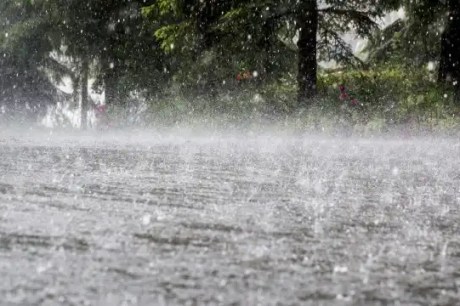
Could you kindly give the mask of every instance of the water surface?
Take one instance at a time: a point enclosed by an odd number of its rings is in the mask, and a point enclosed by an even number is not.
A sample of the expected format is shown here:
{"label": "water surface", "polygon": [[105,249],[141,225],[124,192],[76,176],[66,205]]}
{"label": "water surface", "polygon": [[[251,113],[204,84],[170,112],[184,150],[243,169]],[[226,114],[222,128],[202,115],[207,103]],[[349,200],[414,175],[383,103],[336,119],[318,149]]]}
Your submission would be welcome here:
{"label": "water surface", "polygon": [[460,241],[459,237],[460,203],[460,141],[453,139],[341,139],[303,136],[294,137],[264,136],[163,137],[145,132],[141,134],[49,134],[42,136],[31,134],[0,134],[0,293],[2,305],[324,305],[452,305],[460,302]]}

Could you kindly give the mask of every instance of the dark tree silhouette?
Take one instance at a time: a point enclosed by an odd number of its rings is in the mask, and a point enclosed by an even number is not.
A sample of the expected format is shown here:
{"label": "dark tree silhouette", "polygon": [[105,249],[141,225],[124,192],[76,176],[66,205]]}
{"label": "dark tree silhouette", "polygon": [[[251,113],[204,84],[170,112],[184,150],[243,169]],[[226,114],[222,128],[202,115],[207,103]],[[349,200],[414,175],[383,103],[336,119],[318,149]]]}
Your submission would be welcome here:
{"label": "dark tree silhouette", "polygon": [[442,35],[440,60],[439,71],[439,82],[447,82],[453,84],[455,91],[455,97],[456,103],[460,103],[460,1],[456,0],[448,0],[448,15],[446,27]]}
{"label": "dark tree silhouette", "polygon": [[299,7],[297,20],[299,27],[299,38],[297,45],[299,50],[298,67],[298,101],[299,105],[305,105],[310,104],[312,99],[316,96],[317,90],[317,37],[316,37],[318,29],[318,6],[316,0],[303,0]]}

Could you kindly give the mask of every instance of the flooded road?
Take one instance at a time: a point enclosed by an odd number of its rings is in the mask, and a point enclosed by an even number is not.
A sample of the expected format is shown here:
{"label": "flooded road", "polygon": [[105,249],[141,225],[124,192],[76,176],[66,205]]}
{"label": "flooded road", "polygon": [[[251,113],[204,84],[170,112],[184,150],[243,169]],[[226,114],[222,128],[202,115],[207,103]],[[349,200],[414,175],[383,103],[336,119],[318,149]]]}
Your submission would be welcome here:
{"label": "flooded road", "polygon": [[438,140],[427,138],[399,140],[329,139],[302,137],[163,137],[144,135],[105,136],[51,135],[42,138],[0,135],[0,305],[453,305],[460,303],[460,141],[448,139]]}

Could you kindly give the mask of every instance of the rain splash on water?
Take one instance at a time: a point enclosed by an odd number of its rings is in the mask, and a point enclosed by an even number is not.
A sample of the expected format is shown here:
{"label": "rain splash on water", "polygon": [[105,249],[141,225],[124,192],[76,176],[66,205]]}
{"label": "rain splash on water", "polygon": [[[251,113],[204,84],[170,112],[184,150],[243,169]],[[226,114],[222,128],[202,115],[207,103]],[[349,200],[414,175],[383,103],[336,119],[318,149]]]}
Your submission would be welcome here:
{"label": "rain splash on water", "polygon": [[460,241],[458,236],[460,215],[460,140],[447,138],[379,139],[343,139],[309,136],[251,135],[177,136],[146,131],[67,133],[9,132],[1,131],[0,136],[0,294],[5,305],[347,305],[453,305],[460,300]]}

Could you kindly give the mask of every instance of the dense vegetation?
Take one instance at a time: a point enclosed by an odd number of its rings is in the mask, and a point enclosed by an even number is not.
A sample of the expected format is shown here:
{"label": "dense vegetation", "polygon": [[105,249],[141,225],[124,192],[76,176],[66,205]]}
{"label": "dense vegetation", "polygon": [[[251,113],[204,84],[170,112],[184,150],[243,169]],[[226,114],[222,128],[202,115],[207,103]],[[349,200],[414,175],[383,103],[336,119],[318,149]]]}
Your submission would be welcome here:
{"label": "dense vegetation", "polygon": [[[218,117],[224,113],[227,117],[249,120],[257,115],[271,118],[287,116],[311,118],[327,115],[351,123],[379,122],[384,125],[414,122],[454,122],[460,105],[460,1],[360,0],[347,1],[337,0],[206,0],[1,0],[0,5],[0,105],[2,113],[26,109],[32,114],[43,114],[46,107],[65,100],[82,109],[82,126],[88,125],[86,116],[93,103],[88,92],[89,84],[94,91],[105,92],[106,102],[112,113],[129,109],[139,100],[147,101],[151,120],[178,121],[197,114]],[[363,54],[356,54],[343,38],[343,34],[351,32],[368,42]],[[402,8],[406,16],[385,27],[378,25],[380,18]],[[70,80],[73,89],[72,93],[64,93],[55,86],[65,79]],[[333,70],[324,68],[323,62],[335,63]]]}

